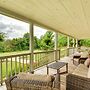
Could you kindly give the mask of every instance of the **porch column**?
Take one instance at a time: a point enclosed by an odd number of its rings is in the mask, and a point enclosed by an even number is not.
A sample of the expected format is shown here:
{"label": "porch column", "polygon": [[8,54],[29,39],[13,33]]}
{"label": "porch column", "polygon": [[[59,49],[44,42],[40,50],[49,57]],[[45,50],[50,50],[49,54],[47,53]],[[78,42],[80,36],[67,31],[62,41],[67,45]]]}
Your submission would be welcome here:
{"label": "porch column", "polygon": [[34,45],[34,39],[33,35],[34,37],[33,33],[34,31],[33,27],[33,23],[30,23],[30,36],[29,49],[31,54],[30,63],[30,71],[34,70],[33,69],[33,57],[34,53],[33,55]]}
{"label": "porch column", "polygon": [[55,59],[57,62],[58,57],[57,59],[57,55],[58,43],[58,34],[59,33],[55,32],[55,51],[56,49],[55,54]]}
{"label": "porch column", "polygon": [[69,39],[70,39],[68,35],[67,37],[67,56],[69,56],[69,48],[70,44]]}
{"label": "porch column", "polygon": [[67,48],[69,48],[69,43],[70,45],[69,40],[69,35],[67,38]]}
{"label": "porch column", "polygon": [[74,43],[74,37],[73,40],[73,48],[74,46],[75,41]]}
{"label": "porch column", "polygon": [[73,40],[73,55],[74,53],[74,45],[75,41],[74,43],[74,37]]}
{"label": "porch column", "polygon": [[76,38],[76,49],[78,46],[78,40]]}

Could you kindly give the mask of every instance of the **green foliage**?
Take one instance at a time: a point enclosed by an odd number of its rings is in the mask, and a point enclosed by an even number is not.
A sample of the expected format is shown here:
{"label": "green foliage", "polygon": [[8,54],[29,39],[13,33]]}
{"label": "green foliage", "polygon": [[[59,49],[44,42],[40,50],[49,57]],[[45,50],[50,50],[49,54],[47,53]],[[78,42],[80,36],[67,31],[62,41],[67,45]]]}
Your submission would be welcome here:
{"label": "green foliage", "polygon": [[54,38],[53,32],[49,31],[48,31],[43,35],[45,36],[41,36],[40,41],[40,49],[48,50],[49,49],[53,49],[54,45],[53,36]]}
{"label": "green foliage", "polygon": [[58,38],[58,46],[60,47],[67,46],[67,37],[63,35],[59,35]]}
{"label": "green foliage", "polygon": [[0,42],[0,52],[4,52],[4,43],[2,42]]}
{"label": "green foliage", "polygon": [[0,33],[0,41],[4,41],[5,39],[5,34],[4,33]]}
{"label": "green foliage", "polygon": [[[30,38],[29,33],[25,33],[22,38],[15,38],[11,40],[7,39],[6,41],[5,39],[6,35],[4,33],[0,33],[0,52],[9,52],[18,51],[29,50],[29,44]],[[40,37],[40,39],[38,39],[35,35],[34,38],[34,49],[36,49],[49,50],[54,48],[54,37],[53,32],[49,31],[48,30],[45,34]],[[60,34],[58,37],[58,45],[59,47],[63,47],[67,46],[67,36]],[[85,46],[89,47],[90,45],[90,39],[85,39],[87,40],[79,40],[78,42],[80,47],[81,46]],[[73,41],[71,37],[69,41],[70,42],[70,46],[72,46],[73,45]]]}
{"label": "green foliage", "polygon": [[39,40],[35,35],[34,38],[34,49],[39,49],[40,48],[39,44]]}
{"label": "green foliage", "polygon": [[85,39],[87,40],[83,39],[81,40],[79,40],[80,47],[81,46],[83,46],[90,47],[90,39]]}
{"label": "green foliage", "polygon": [[3,52],[9,52],[13,51],[12,42],[12,40],[7,40],[3,42],[4,44],[3,45],[4,47]]}

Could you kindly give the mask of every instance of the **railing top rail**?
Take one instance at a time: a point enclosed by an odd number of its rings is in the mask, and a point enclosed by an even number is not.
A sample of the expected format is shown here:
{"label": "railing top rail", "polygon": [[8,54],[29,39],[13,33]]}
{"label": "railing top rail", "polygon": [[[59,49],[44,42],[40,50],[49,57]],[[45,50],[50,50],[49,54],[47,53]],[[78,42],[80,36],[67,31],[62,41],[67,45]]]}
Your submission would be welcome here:
{"label": "railing top rail", "polygon": [[32,53],[25,53],[23,54],[18,54],[12,55],[0,56],[0,59],[9,58],[14,57],[18,57],[16,56],[20,57],[18,56],[30,55]]}
{"label": "railing top rail", "polygon": [[[48,51],[49,50],[46,51],[34,52],[34,54],[45,53],[53,52],[57,50],[50,50]],[[57,51],[59,51],[58,49]]]}
{"label": "railing top rail", "polygon": [[[31,53],[24,53],[22,54],[18,54],[12,55],[0,56],[0,59],[10,58],[13,57],[17,57],[27,55],[31,55]],[[57,50],[49,50],[51,51],[46,51],[34,52],[34,54],[39,54],[44,53],[48,53],[56,51]],[[58,49],[57,51],[59,51]]]}
{"label": "railing top rail", "polygon": [[67,49],[72,49],[77,47],[70,47]]}

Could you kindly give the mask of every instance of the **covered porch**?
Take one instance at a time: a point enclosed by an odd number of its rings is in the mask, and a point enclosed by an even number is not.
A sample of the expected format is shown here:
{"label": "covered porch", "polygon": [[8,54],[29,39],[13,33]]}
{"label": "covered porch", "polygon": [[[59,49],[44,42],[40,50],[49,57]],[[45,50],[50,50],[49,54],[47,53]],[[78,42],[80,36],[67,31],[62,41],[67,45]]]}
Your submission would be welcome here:
{"label": "covered porch", "polygon": [[[1,57],[0,58],[0,84],[3,85],[4,80],[10,76],[16,75],[17,73],[24,72],[28,72],[28,70],[33,71],[31,70],[37,69],[35,71],[35,73],[44,74],[46,74],[46,66],[45,66],[42,65],[46,65],[53,62],[58,60],[68,62],[69,64],[69,72],[72,73],[72,72],[76,67],[76,65],[72,64],[72,57],[69,56],[71,55],[77,50],[71,49],[69,47],[69,37],[72,37],[73,39],[73,47],[74,49],[74,45],[77,49],[78,45],[78,40],[82,39],[86,39],[90,37],[90,20],[89,16],[90,14],[89,10],[90,6],[90,1],[84,0],[86,1],[81,0],[77,0],[75,1],[71,0],[67,1],[63,0],[54,0],[56,1],[48,0],[43,1],[41,0],[38,1],[34,0],[15,0],[17,1],[9,0],[1,0],[0,3],[0,12],[1,14],[9,16],[16,19],[21,20],[30,24],[30,53],[28,53],[16,55]],[[52,30],[55,32],[55,50],[46,52],[46,51],[44,52],[34,53],[33,48],[34,44],[33,39],[33,26],[34,24],[38,26],[43,27],[47,29]],[[67,40],[68,40],[67,50],[65,50],[65,56],[64,58],[60,58],[62,57],[62,52],[59,50],[58,49],[57,44],[58,46],[57,41],[58,33],[62,33],[68,36]],[[66,81],[65,78],[67,74],[63,74],[61,75],[60,76],[62,81],[61,82],[61,90],[65,90],[66,89],[65,82]],[[3,60],[4,61],[5,61],[6,69],[6,75],[4,79],[2,73],[3,73],[2,64]],[[10,68],[11,70],[12,71],[8,72],[8,64],[10,61]],[[44,57],[48,57],[44,59],[47,60],[42,62],[46,64],[42,64],[41,60]],[[14,60],[15,73],[13,73],[13,62]],[[50,74],[53,74],[54,70],[50,70]],[[40,66],[44,66],[43,67],[40,68],[38,69],[35,68],[41,67]],[[19,66],[18,70],[17,71],[17,66]],[[0,87],[0,88],[1,89],[6,87]],[[76,41],[75,43],[74,41],[75,39]],[[36,59],[36,61],[33,60]],[[70,57],[66,57],[67,56],[68,56]],[[63,68],[62,69],[63,71]]]}

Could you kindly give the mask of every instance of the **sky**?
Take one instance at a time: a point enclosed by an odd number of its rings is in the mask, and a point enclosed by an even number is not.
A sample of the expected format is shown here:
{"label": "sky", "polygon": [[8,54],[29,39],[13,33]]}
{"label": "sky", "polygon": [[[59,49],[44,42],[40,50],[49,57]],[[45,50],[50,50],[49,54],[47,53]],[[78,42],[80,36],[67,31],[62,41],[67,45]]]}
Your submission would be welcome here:
{"label": "sky", "polygon": [[[21,37],[23,37],[24,34],[28,32],[29,32],[29,24],[15,19],[5,16],[0,14],[0,32],[1,32],[5,33],[7,38],[10,39]],[[44,35],[47,30],[36,26],[34,26],[34,36],[37,36],[37,38],[40,38],[41,35]]]}

